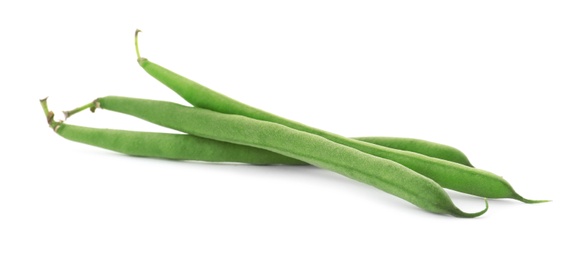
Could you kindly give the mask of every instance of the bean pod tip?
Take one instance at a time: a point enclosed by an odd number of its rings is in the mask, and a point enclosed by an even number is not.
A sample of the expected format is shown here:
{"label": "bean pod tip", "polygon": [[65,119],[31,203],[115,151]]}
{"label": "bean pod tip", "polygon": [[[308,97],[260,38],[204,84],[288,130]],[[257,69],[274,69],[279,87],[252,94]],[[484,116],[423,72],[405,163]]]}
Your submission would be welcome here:
{"label": "bean pod tip", "polygon": [[486,207],[482,210],[478,212],[470,213],[464,212],[459,209],[455,207],[453,211],[450,214],[457,217],[468,218],[474,218],[482,215],[488,211],[489,207],[488,201],[487,198],[484,198],[485,206]]}

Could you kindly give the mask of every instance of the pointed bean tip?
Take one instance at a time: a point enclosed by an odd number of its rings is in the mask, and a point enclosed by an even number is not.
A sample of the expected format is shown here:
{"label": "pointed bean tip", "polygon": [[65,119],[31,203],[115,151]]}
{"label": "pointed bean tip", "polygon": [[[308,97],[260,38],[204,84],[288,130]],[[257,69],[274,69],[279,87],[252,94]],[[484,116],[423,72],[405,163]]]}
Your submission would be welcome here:
{"label": "pointed bean tip", "polygon": [[551,200],[535,200],[527,199],[516,193],[511,197],[511,198],[515,199],[524,203],[530,204],[543,203],[547,202],[551,202]]}
{"label": "pointed bean tip", "polygon": [[543,203],[550,202],[553,200],[533,200],[522,198],[517,200],[519,200],[520,201],[528,204],[532,204]]}
{"label": "pointed bean tip", "polygon": [[455,212],[452,213],[453,216],[467,218],[474,218],[482,215],[488,211],[489,207],[488,201],[487,198],[484,198],[485,206],[486,207],[482,210],[478,212],[469,213],[461,211],[461,210],[456,208]]}
{"label": "pointed bean tip", "polygon": [[135,47],[138,60],[139,64],[140,63],[140,59],[141,59],[138,43],[138,35],[141,31],[140,29],[136,29],[134,39],[135,43]]}

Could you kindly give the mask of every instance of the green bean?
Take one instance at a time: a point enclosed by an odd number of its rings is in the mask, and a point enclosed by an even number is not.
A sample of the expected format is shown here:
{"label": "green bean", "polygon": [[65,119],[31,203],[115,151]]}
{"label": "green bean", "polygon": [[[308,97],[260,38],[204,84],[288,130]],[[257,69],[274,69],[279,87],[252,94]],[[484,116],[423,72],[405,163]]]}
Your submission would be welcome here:
{"label": "green bean", "polygon": [[[138,48],[137,36],[139,31],[137,29],[135,41],[139,64],[149,73],[163,83],[171,88],[191,104],[195,106],[230,114],[239,114],[258,119],[279,123],[302,130],[306,129],[310,131],[309,127],[294,127],[302,124],[282,118],[238,102],[230,98],[215,92],[197,83],[176,74],[141,57]],[[365,137],[361,138],[355,138],[362,141],[400,150],[414,152],[433,157],[450,161],[472,167],[472,165],[469,160],[462,152],[455,148],[422,140],[406,138]]]}
{"label": "green bean", "polygon": [[[306,165],[305,162],[288,157],[262,149],[203,138],[187,134],[177,134],[133,131],[114,129],[107,129],[86,127],[62,123],[57,128],[57,133],[61,136],[69,140],[86,144],[129,155],[144,157],[150,157],[177,160],[188,160],[214,162],[231,162],[261,165],[272,165],[276,164],[289,165]],[[377,140],[381,137],[369,137],[373,140]]]}
{"label": "green bean", "polygon": [[[187,134],[178,134],[122,130],[86,127],[53,121],[54,114],[47,108],[47,99],[40,100],[50,126],[57,134],[66,139],[73,141],[133,156],[158,158],[176,160],[190,160],[212,162],[231,162],[261,165],[277,164],[296,165],[307,165],[304,162],[262,149],[213,140]],[[92,107],[91,103],[76,109],[76,112]],[[65,111],[66,118],[75,112]]]}
{"label": "green bean", "polygon": [[[221,162],[235,162],[253,164],[271,164],[302,165],[306,163],[265,150],[207,139],[190,135],[142,132],[108,129],[89,128],[79,126],[67,125],[66,129],[73,128],[74,130],[63,131],[63,123],[59,129],[58,133],[65,138],[71,140],[126,154],[147,157],[158,157],[157,154],[161,154],[165,156],[160,158],[180,160],[191,160]],[[358,140],[414,152],[423,152],[430,156],[448,160],[461,161],[466,158],[458,149],[417,139],[393,137],[357,137]],[[111,142],[103,140],[111,139],[125,143],[126,147],[114,147],[114,149],[105,145]],[[70,111],[64,111],[66,118],[80,111],[90,108],[92,103]],[[147,149],[141,150],[141,147],[155,147],[166,152],[146,154]],[[178,149],[170,149],[175,146]]]}
{"label": "green bean", "polygon": [[148,157],[177,160],[188,160],[212,162],[231,162],[261,165],[277,164],[300,165],[306,164],[301,161],[262,149],[218,141],[186,134],[155,133],[151,132],[132,131],[113,129],[92,128],[62,123],[56,127],[56,132],[61,136],[69,140],[86,144],[133,156]]}
{"label": "green bean", "polygon": [[295,129],[323,137],[340,144],[354,148],[366,153],[397,162],[435,181],[443,187],[457,191],[487,198],[511,198],[527,203],[535,203],[544,202],[548,200],[530,200],[523,197],[516,192],[509,183],[499,176],[490,172],[419,154],[380,146],[341,136],[330,132],[315,128],[287,119],[278,116],[242,103],[199,84],[150,61],[140,56],[137,39],[139,30],[137,30],[135,40],[139,64],[150,75],[170,88],[195,107],[204,108],[223,113],[241,115],[260,120],[277,123]]}
{"label": "green bean", "polygon": [[352,138],[357,140],[369,143],[394,149],[417,153],[428,156],[461,164],[466,166],[473,167],[466,155],[458,149],[447,145],[441,144],[419,139],[399,137],[384,137],[377,136],[373,137],[358,137]]}
{"label": "green bean", "polygon": [[[187,134],[179,134],[133,131],[114,129],[94,128],[67,124],[61,121],[54,121],[54,113],[48,110],[47,99],[40,100],[49,125],[57,134],[66,139],[73,141],[133,156],[180,160],[190,160],[212,162],[234,162],[261,165],[276,164],[299,165],[307,165],[304,162],[259,148],[218,141]],[[71,114],[90,108],[94,111],[91,103],[71,111],[65,111],[67,119]]]}
{"label": "green bean", "polygon": [[[90,128],[69,125],[65,129],[73,128],[74,130],[62,131],[64,125],[61,125],[58,132],[63,137],[73,141],[79,142],[130,155],[150,157],[158,157],[158,153],[163,156],[159,158],[182,160],[193,160],[219,162],[236,162],[252,164],[273,164],[302,165],[306,163],[265,150],[207,139],[190,135],[156,133]],[[359,140],[409,151],[427,153],[428,156],[436,157],[448,160],[461,161],[467,158],[458,150],[448,146],[411,138],[387,137],[358,137]],[[63,112],[67,118],[78,112],[93,107],[91,103],[75,109]],[[125,143],[125,147],[109,147],[105,145],[111,141],[103,141],[109,139],[113,139],[119,142]],[[156,152],[147,155],[148,149],[141,150],[140,147],[154,147],[158,150],[164,150],[163,154]]]}
{"label": "green bean", "polygon": [[122,97],[109,96],[97,99],[94,103],[95,107],[135,116],[153,123],[190,134],[206,138],[264,149],[306,162],[315,166],[333,171],[355,180],[368,184],[405,200],[425,210],[440,214],[448,214],[459,217],[476,217],[485,213],[488,208],[488,202],[482,211],[471,213],[464,212],[457,208],[443,188],[433,181],[395,162],[370,155],[349,147],[331,141],[316,135],[293,129],[280,124],[259,120],[237,115],[225,114],[199,108],[184,106],[169,102]]}

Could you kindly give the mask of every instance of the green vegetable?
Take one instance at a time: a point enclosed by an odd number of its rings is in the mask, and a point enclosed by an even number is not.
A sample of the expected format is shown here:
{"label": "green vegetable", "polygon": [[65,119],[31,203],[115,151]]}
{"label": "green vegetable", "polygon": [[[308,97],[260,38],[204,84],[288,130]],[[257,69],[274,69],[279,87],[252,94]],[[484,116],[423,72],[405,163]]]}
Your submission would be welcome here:
{"label": "green vegetable", "polygon": [[523,197],[516,192],[509,183],[499,176],[490,172],[465,166],[460,164],[415,153],[384,147],[338,135],[277,116],[267,112],[242,103],[212,90],[154,63],[145,58],[140,57],[137,39],[138,31],[136,31],[136,46],[139,64],[146,72],[170,88],[195,107],[203,108],[223,113],[240,115],[264,121],[276,123],[301,131],[326,138],[332,141],[375,156],[391,160],[401,164],[433,180],[443,187],[457,191],[487,198],[512,198],[527,203],[534,203],[545,202],[545,200],[530,200]]}
{"label": "green vegetable", "polygon": [[485,210],[474,213],[466,213],[456,207],[441,186],[429,179],[395,162],[370,155],[344,145],[336,143],[316,135],[300,131],[278,124],[236,115],[225,114],[199,108],[184,106],[169,102],[122,97],[109,96],[97,99],[94,103],[97,107],[138,117],[156,124],[201,137],[264,149],[309,163],[313,165],[339,173],[350,178],[373,186],[403,199],[421,208],[434,213],[443,214],[448,214],[459,217],[474,217],[484,214],[488,208],[487,201]]}
{"label": "green vegetable", "polygon": [[453,147],[447,145],[441,144],[419,139],[396,137],[357,137],[352,139],[354,139],[377,145],[394,149],[418,153],[423,155],[457,163],[467,166],[472,167],[471,163],[463,152]]}
{"label": "green vegetable", "polygon": [[[273,164],[304,165],[304,162],[261,149],[222,142],[190,135],[145,132],[90,128],[66,124],[60,124],[57,133],[63,137],[70,140],[83,143],[126,154],[139,156],[181,160],[191,160],[221,162],[236,162],[252,164]],[[417,152],[422,149],[430,156],[437,156],[457,160],[466,157],[459,156],[461,152],[451,147],[421,140],[408,138],[386,137],[360,137],[356,139],[381,145],[388,145],[402,149]],[[73,110],[64,112],[67,118],[80,111],[90,108],[93,104],[88,104]],[[151,150],[158,150],[164,152],[148,152]],[[110,147],[109,143],[118,143]]]}
{"label": "green vegetable", "polygon": [[[457,149],[449,146],[412,138],[390,137],[357,137],[356,139],[366,142],[412,152],[421,153],[425,155],[455,162],[466,165],[468,160],[464,154]],[[289,160],[280,155],[271,155],[269,151],[262,150],[256,151],[251,151],[251,148],[241,149],[232,144],[229,148],[225,143],[218,142],[212,145],[215,153],[222,154],[229,154],[229,156],[223,156],[213,160],[215,161],[230,162],[236,162],[238,155],[234,155],[234,151],[243,152],[246,159],[238,162],[258,164],[306,164],[297,160]],[[67,118],[76,113],[89,108],[93,105],[88,103],[87,105],[68,111],[63,111]],[[183,158],[185,160],[199,160],[197,154]],[[202,141],[206,143],[202,148],[204,152],[211,143],[207,141]],[[133,142],[137,142],[139,139],[129,139]],[[104,134],[98,138],[106,138]],[[87,139],[83,143],[91,141]],[[154,158],[159,156],[150,156]]]}
{"label": "green vegetable", "polygon": [[304,165],[305,163],[298,160],[265,150],[247,146],[228,143],[186,134],[179,134],[159,133],[93,128],[73,125],[62,123],[56,128],[56,132],[61,136],[69,140],[86,144],[130,155],[137,156],[179,160],[191,160],[213,162],[235,162],[253,164],[277,164]]}
{"label": "green vegetable", "polygon": [[[187,134],[178,134],[132,131],[112,129],[93,128],[61,123],[57,126],[56,132],[61,136],[69,140],[94,146],[129,155],[137,156],[179,160],[189,160],[213,162],[233,162],[262,165],[282,164],[287,165],[307,165],[306,163],[295,159],[262,149],[203,138]],[[381,137],[370,137],[369,139],[378,141]]]}

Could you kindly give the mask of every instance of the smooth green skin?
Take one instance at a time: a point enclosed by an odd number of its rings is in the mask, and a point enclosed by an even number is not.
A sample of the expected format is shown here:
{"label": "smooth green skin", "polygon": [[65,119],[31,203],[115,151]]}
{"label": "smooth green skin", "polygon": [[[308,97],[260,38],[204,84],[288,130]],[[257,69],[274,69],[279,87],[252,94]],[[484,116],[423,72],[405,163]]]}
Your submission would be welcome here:
{"label": "smooth green skin", "polygon": [[[57,128],[57,134],[69,140],[94,146],[129,155],[178,160],[189,160],[213,162],[232,162],[262,165],[280,164],[287,165],[308,165],[304,162],[262,149],[213,140],[186,134],[175,134],[95,128],[66,124],[61,123]],[[374,137],[363,137],[358,139],[373,142],[386,142],[390,140],[403,139],[400,144],[412,139],[406,138]]]}
{"label": "smooth green skin", "polygon": [[[186,137],[179,135],[173,136],[173,134],[142,132],[118,131],[110,129],[103,129],[80,127],[73,127],[74,131],[64,131],[69,134],[63,136],[73,140],[106,148],[109,141],[101,141],[111,139],[117,142],[126,142],[122,149],[115,146],[110,148],[118,148],[118,152],[134,155],[172,159],[213,161],[222,162],[239,162],[255,164],[281,164],[302,165],[306,163],[265,150],[237,145],[194,136]],[[448,146],[417,139],[393,137],[358,137],[359,140],[413,152],[422,152],[426,155],[443,159],[454,160],[459,163],[467,159],[465,155],[458,150]],[[52,119],[54,114],[48,109],[47,99],[40,100],[48,121],[52,128],[63,126],[63,122],[56,122]],[[63,111],[67,118],[74,114],[87,109],[94,110],[94,104],[90,103],[69,111]],[[156,147],[157,152],[147,153],[149,148],[140,149],[144,147]]]}
{"label": "smooth green skin", "polygon": [[465,213],[456,207],[442,187],[435,182],[395,162],[367,154],[347,146],[336,143],[316,135],[297,130],[283,125],[242,116],[215,112],[210,110],[192,107],[188,107],[169,102],[122,97],[109,96],[95,100],[96,106],[105,109],[134,116],[159,125],[201,137],[264,149],[303,161],[318,167],[333,171],[355,180],[368,184],[405,200],[425,210],[440,214],[448,214],[459,217],[476,217],[486,212],[488,208],[487,201],[485,210],[474,213]]}
{"label": "smooth green skin", "polygon": [[355,137],[354,139],[390,148],[400,150],[418,153],[424,155],[461,164],[466,166],[473,167],[466,155],[456,148],[450,146],[424,140],[411,138],[395,137]]}
{"label": "smooth green skin", "polygon": [[136,156],[160,158],[178,160],[191,160],[213,162],[235,162],[261,165],[268,164],[277,164],[302,165],[307,164],[301,161],[262,149],[218,141],[186,134],[176,134],[132,131],[112,129],[95,128],[79,126],[61,123],[56,128],[56,132],[61,136],[69,140],[86,144],[106,149],[125,154]]}
{"label": "smooth green skin", "polygon": [[509,183],[499,176],[484,170],[469,167],[456,163],[427,156],[420,154],[381,146],[349,138],[315,128],[287,119],[278,116],[242,103],[203,86],[171,71],[144,58],[139,57],[138,61],[141,67],[149,74],[170,88],[194,106],[228,114],[237,114],[260,120],[278,123],[298,130],[321,136],[337,143],[357,149],[366,153],[397,162],[435,181],[443,187],[465,193],[487,198],[512,198],[527,203],[536,203],[545,201],[525,199],[516,192]]}

